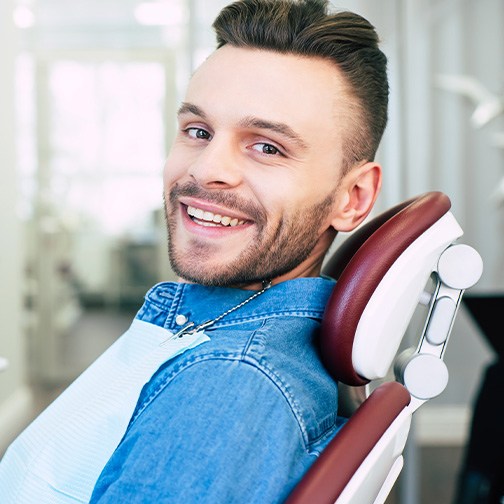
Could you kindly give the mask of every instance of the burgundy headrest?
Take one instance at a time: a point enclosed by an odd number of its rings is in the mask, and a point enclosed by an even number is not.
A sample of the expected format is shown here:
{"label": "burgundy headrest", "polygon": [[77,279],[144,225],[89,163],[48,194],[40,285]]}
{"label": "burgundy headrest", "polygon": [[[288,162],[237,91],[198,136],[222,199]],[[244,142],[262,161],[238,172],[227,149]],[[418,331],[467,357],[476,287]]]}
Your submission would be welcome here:
{"label": "burgundy headrest", "polygon": [[322,360],[335,379],[349,385],[364,385],[369,381],[361,377],[355,372],[352,362],[352,351],[355,334],[361,316],[370,298],[388,270],[406,248],[444,215],[448,212],[451,206],[449,198],[441,192],[429,192],[402,203],[379,215],[351,235],[336,251],[324,269],[324,273],[338,280],[326,307],[321,330],[321,346]]}

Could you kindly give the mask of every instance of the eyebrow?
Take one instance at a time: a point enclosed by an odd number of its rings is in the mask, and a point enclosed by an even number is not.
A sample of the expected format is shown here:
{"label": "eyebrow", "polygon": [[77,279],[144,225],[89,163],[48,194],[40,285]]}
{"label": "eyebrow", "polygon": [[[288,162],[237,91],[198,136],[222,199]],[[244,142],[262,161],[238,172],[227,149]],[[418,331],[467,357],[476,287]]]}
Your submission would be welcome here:
{"label": "eyebrow", "polygon": [[[303,140],[291,127],[284,123],[266,120],[252,116],[247,116],[239,122],[240,127],[245,128],[255,128],[269,130],[279,134],[294,142],[300,149],[308,149],[307,145]],[[203,110],[197,105],[187,102],[183,102],[178,111],[178,116],[189,113],[198,116],[203,119],[207,119],[207,116]]]}
{"label": "eyebrow", "polygon": [[240,126],[246,128],[254,127],[260,129],[270,130],[283,136],[291,140],[301,149],[307,149],[307,144],[302,139],[291,127],[284,123],[266,120],[250,116],[240,121]]}
{"label": "eyebrow", "polygon": [[178,116],[185,114],[190,113],[194,115],[200,116],[201,118],[206,119],[206,115],[205,113],[201,108],[194,104],[186,102],[183,102],[180,107],[177,114]]}

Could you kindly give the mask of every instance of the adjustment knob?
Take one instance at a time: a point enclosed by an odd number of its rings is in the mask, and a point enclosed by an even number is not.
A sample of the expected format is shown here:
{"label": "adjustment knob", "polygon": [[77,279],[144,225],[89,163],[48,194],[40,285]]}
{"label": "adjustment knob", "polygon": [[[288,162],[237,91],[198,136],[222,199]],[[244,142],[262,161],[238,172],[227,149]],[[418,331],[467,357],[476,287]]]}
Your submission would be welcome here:
{"label": "adjustment knob", "polygon": [[402,381],[409,392],[414,396],[420,399],[425,400],[435,397],[442,393],[448,382],[449,373],[445,363],[439,358],[429,354],[414,354],[403,368]]}
{"label": "adjustment knob", "polygon": [[480,279],[483,269],[483,264],[480,254],[473,248],[464,244],[457,244],[450,247],[445,250],[440,257],[438,263],[438,273],[442,282],[449,287],[456,289],[466,289],[473,286]]}

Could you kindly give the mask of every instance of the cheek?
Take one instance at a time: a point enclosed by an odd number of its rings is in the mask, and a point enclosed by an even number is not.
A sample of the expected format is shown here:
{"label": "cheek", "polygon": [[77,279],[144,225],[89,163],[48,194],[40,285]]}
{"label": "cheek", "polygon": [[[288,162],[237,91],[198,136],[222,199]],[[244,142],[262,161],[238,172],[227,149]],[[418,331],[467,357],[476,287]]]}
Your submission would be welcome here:
{"label": "cheek", "polygon": [[184,173],[184,169],[183,156],[179,155],[176,149],[172,148],[165,163],[163,171],[163,179],[165,186],[168,185],[177,179]]}
{"label": "cheek", "polygon": [[169,180],[169,160],[167,160],[163,168],[163,182],[165,186],[168,184]]}
{"label": "cheek", "polygon": [[296,176],[295,172],[287,172],[279,169],[278,173],[262,173],[259,177],[249,176],[247,181],[255,197],[263,207],[271,224],[276,225],[281,222],[289,222],[305,208],[312,205],[315,198],[313,194],[314,191],[310,182],[303,177]]}
{"label": "cheek", "polygon": [[304,208],[313,204],[322,192],[322,187],[317,188],[315,184],[310,180],[304,177],[289,177],[284,174],[277,177],[268,177],[267,181],[264,179],[261,189],[261,198],[268,210],[273,210],[277,213],[282,213],[289,214],[296,213]]}

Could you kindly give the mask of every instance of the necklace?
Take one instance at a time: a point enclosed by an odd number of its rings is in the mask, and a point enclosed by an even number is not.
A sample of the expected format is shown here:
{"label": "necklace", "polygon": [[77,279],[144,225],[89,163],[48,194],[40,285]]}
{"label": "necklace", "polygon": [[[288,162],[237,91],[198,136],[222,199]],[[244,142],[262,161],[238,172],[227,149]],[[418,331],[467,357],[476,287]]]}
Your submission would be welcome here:
{"label": "necklace", "polygon": [[213,325],[231,313],[239,309],[261,295],[272,286],[272,282],[268,280],[262,281],[262,288],[243,301],[214,318],[206,321],[196,326],[195,326],[194,322],[187,323],[183,328],[160,344],[162,345],[171,340],[177,338],[182,338],[184,335],[193,334]]}

